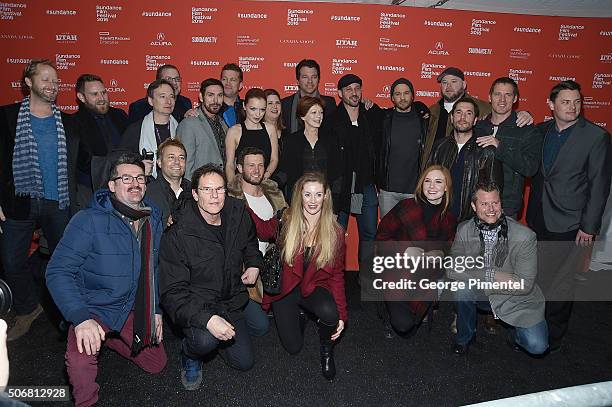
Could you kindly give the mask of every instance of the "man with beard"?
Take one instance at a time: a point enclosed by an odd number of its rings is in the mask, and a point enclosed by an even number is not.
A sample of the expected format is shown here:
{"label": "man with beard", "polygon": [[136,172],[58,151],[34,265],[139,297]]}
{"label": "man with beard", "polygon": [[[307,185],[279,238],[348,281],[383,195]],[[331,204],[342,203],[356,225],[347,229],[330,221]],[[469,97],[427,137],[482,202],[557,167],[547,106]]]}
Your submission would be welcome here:
{"label": "man with beard", "polygon": [[243,71],[237,64],[229,63],[223,66],[220,77],[223,87],[223,101],[220,113],[227,127],[231,127],[240,122],[240,112],[243,108],[243,103],[238,93],[243,89]]}
{"label": "man with beard", "polygon": [[[537,245],[535,233],[527,227],[503,214],[500,189],[494,184],[480,183],[475,186],[471,199],[471,206],[475,214],[473,219],[467,220],[459,225],[451,251],[451,256],[457,260],[476,259],[480,258],[481,262],[476,261],[474,266],[462,268],[449,266],[446,271],[448,278],[463,282],[466,287],[455,292],[457,316],[457,331],[453,353],[459,355],[465,355],[476,333],[477,309],[492,310],[495,316],[511,326],[512,332],[508,339],[508,344],[519,350],[523,350],[532,355],[541,355],[548,349],[548,330],[544,315],[544,296],[535,281],[537,273]],[[483,286],[473,286],[475,282],[483,283]]]}
{"label": "man with beard", "polygon": [[377,147],[377,183],[379,191],[380,217],[384,217],[397,203],[406,198],[413,197],[421,166],[422,149],[426,134],[428,125],[429,110],[422,102],[414,101],[414,89],[412,84],[407,78],[399,78],[391,84],[390,94],[394,107],[385,111],[382,119],[380,143]]}
{"label": "man with beard", "polygon": [[163,326],[158,287],[158,252],[162,233],[161,212],[144,199],[146,187],[145,167],[137,153],[124,153],[112,164],[107,188],[96,191],[89,207],[77,213],[70,222],[47,268],[46,279],[48,288],[65,319],[70,322],[65,356],[66,368],[76,406],[92,406],[98,401],[99,386],[96,382],[100,352],[105,345],[152,375],[161,372],[168,361],[163,345]]}
{"label": "man with beard", "polygon": [[[265,221],[279,215],[279,212],[287,206],[286,202],[282,193],[275,182],[269,179],[264,179],[265,168],[264,159],[264,153],[261,149],[253,147],[247,147],[242,150],[237,159],[237,167],[238,173],[229,186],[230,196],[246,201],[247,206],[252,214]],[[269,323],[265,314],[258,303],[250,299],[245,311],[247,323],[251,336],[262,336],[268,331]],[[269,245],[267,241],[258,240],[260,250],[264,256]],[[255,287],[258,291],[261,287]]]}
{"label": "man with beard", "polygon": [[118,147],[121,141],[121,137],[128,124],[128,117],[124,111],[110,106],[107,90],[102,80],[99,76],[91,74],[83,74],[77,79],[76,87],[79,109],[74,115],[75,128],[79,135],[80,141],[77,172],[77,196],[79,208],[85,208],[91,199],[93,191],[99,189],[104,182],[98,170],[93,172],[95,178],[92,179],[92,163],[96,168],[100,162],[104,160],[109,153]]}
{"label": "man with beard", "polygon": [[223,166],[225,154],[225,137],[228,127],[221,117],[220,112],[224,98],[224,89],[222,81],[212,78],[208,78],[201,83],[199,96],[200,106],[197,110],[197,116],[185,118],[178,127],[177,132],[178,138],[184,145],[187,156],[185,177],[190,178],[195,170],[203,165],[210,163]]}
{"label": "man with beard", "polygon": [[282,99],[281,109],[283,120],[285,127],[283,136],[291,134],[303,128],[304,126],[303,121],[297,116],[297,107],[300,98],[305,96],[318,97],[324,102],[324,113],[323,118],[331,117],[336,107],[334,98],[320,94],[318,88],[320,77],[320,66],[315,60],[309,59],[303,59],[297,65],[295,69],[298,88],[298,91],[293,95],[288,96]]}
{"label": "man with beard", "polygon": [[189,199],[189,193],[191,189],[191,182],[183,177],[185,173],[186,153],[185,147],[177,140],[168,139],[159,146],[157,154],[157,164],[161,171],[157,178],[148,184],[146,195],[151,201],[155,205],[162,211],[162,223],[164,228],[170,225],[173,221],[171,215],[175,209],[180,207],[185,200]]}
{"label": "man with beard", "polygon": [[479,113],[477,102],[468,97],[463,97],[455,103],[450,113],[454,131],[452,135],[440,139],[433,148],[429,164],[438,164],[450,169],[453,187],[450,211],[461,221],[472,217],[471,198],[473,187],[479,182],[493,182],[499,185],[503,185],[503,171],[501,163],[495,159],[495,147],[491,146],[483,147],[479,146],[477,142],[478,135],[473,127],[478,119]]}
{"label": "man with beard", "polygon": [[[442,97],[438,102],[433,104],[429,107],[431,114],[427,135],[424,146],[422,164],[427,163],[433,146],[438,140],[450,134],[453,126],[450,117],[449,113],[456,101],[465,96],[468,96],[467,89],[467,82],[463,73],[459,68],[453,67],[448,67],[438,76],[437,81],[440,85],[440,92]],[[529,113],[525,111],[518,111],[516,123],[519,128],[533,123],[533,119]],[[477,106],[480,113],[479,119],[487,116],[491,111],[491,107],[488,102],[472,97]]]}
{"label": "man with beard", "polygon": [[500,77],[494,81],[490,89],[489,96],[492,112],[483,119],[478,121],[476,125],[482,135],[476,140],[480,147],[495,146],[495,156],[503,165],[504,178],[503,193],[503,208],[505,215],[517,218],[523,203],[524,178],[533,176],[537,172],[542,146],[542,135],[532,124],[521,127],[516,126],[517,114],[513,107],[519,96],[518,85],[514,80],[508,77]]}
{"label": "man with beard", "polygon": [[15,324],[9,331],[7,340],[12,341],[27,333],[32,323],[44,311],[39,303],[38,292],[30,269],[25,265],[33,233],[36,227],[40,225],[52,254],[60,239],[71,214],[77,210],[75,176],[79,141],[68,115],[62,114],[55,103],[58,92],[57,70],[49,60],[34,59],[25,67],[23,80],[30,92],[20,103],[0,107],[0,254],[7,281],[13,293],[13,305],[17,315]]}
{"label": "man with beard", "polygon": [[[186,115],[186,113],[193,107],[190,99],[180,94],[181,92],[181,85],[182,79],[176,66],[170,64],[166,64],[158,67],[156,74],[156,81],[163,80],[169,82],[174,89],[176,98],[176,102],[173,107],[172,115],[177,122],[181,122]],[[148,101],[146,97],[129,104],[129,123],[134,123],[142,120],[145,116],[151,112],[152,108]]]}

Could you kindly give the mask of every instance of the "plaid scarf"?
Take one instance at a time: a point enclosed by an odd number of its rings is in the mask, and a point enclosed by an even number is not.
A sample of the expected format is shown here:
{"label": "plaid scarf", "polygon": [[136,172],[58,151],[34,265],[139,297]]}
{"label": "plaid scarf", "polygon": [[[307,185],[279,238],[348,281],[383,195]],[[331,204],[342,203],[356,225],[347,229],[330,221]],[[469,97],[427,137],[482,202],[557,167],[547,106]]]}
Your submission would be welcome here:
{"label": "plaid scarf", "polygon": [[490,254],[491,256],[491,264],[494,264],[497,268],[502,267],[508,254],[508,224],[505,215],[502,213],[500,218],[493,224],[489,224],[482,221],[475,214],[474,219],[475,225],[479,231],[480,243],[480,254],[486,257],[485,237],[483,232],[493,231],[499,228],[497,234],[497,238],[493,246]]}
{"label": "plaid scarf", "polygon": [[[15,189],[15,194],[35,198],[44,198],[44,189],[42,175],[38,158],[38,147],[32,131],[30,120],[30,96],[23,100],[18,114],[12,166]],[[69,205],[67,154],[66,138],[60,111],[55,104],[51,104],[56,125],[58,153],[57,181],[58,187],[59,209],[66,209]]]}
{"label": "plaid scarf", "polygon": [[155,311],[156,307],[155,298],[155,283],[154,264],[152,232],[150,220],[151,209],[147,207],[143,207],[139,209],[134,209],[120,202],[113,196],[111,196],[111,201],[114,208],[122,215],[135,221],[140,220],[138,229],[136,232],[138,240],[140,244],[141,265],[134,307],[133,338],[131,349],[132,356],[137,355],[144,347],[157,344],[157,338],[155,334]]}

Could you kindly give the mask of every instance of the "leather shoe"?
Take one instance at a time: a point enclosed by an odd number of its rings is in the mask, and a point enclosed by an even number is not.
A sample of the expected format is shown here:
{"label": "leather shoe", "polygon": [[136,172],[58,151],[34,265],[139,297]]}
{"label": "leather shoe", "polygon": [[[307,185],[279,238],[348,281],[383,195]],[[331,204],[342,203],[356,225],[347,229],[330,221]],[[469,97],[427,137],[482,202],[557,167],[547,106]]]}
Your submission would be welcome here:
{"label": "leather shoe", "polygon": [[31,313],[24,315],[20,315],[15,318],[16,321],[14,325],[8,332],[7,341],[13,341],[23,336],[29,331],[33,321],[37,319],[43,311],[43,307],[39,304]]}
{"label": "leather shoe", "polygon": [[485,318],[485,321],[484,328],[487,333],[491,335],[497,335],[498,331],[498,330],[495,318],[491,314],[487,314]]}
{"label": "leather shoe", "polygon": [[320,349],[321,368],[322,374],[327,380],[333,380],[336,374],[336,370],[335,365],[333,351],[333,345],[331,341],[327,342],[328,343],[321,344]]}
{"label": "leather shoe", "polygon": [[469,348],[469,344],[462,345],[460,344],[455,344],[453,347],[452,352],[457,355],[466,355],[468,352]]}

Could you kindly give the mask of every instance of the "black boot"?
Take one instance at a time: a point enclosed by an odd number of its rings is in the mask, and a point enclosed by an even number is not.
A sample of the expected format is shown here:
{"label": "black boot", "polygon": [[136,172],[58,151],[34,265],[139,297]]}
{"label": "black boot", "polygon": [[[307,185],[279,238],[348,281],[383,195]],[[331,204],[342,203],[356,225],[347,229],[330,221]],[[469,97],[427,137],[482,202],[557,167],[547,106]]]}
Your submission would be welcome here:
{"label": "black boot", "polygon": [[337,327],[333,326],[328,326],[318,321],[318,325],[320,340],[320,350],[321,368],[322,374],[326,379],[331,380],[335,377],[336,371],[333,352],[333,342],[331,337]]}

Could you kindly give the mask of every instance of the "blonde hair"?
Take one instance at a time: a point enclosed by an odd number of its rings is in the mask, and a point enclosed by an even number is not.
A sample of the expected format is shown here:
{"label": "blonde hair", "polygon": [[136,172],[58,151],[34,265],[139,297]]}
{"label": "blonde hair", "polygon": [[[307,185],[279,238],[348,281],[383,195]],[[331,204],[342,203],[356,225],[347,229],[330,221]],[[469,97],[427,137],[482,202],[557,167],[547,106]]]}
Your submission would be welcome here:
{"label": "blonde hair", "polygon": [[425,203],[427,200],[423,192],[423,184],[427,175],[432,171],[436,170],[441,171],[445,179],[446,189],[444,194],[443,205],[441,213],[441,217],[445,216],[447,210],[450,204],[452,197],[452,181],[450,172],[445,166],[439,165],[430,165],[422,172],[417,182],[417,186],[415,192],[415,196],[418,201]]}
{"label": "blonde hair", "polygon": [[313,245],[311,251],[311,255],[314,260],[317,269],[333,263],[336,254],[338,243],[338,232],[340,228],[335,219],[332,207],[331,191],[323,173],[313,172],[304,174],[296,183],[293,191],[291,205],[284,213],[280,240],[282,247],[281,255],[284,262],[293,267],[295,257],[304,250],[308,227],[307,221],[303,211],[303,199],[302,192],[306,183],[312,182],[322,184],[324,191],[324,195],[320,217],[314,228]]}

